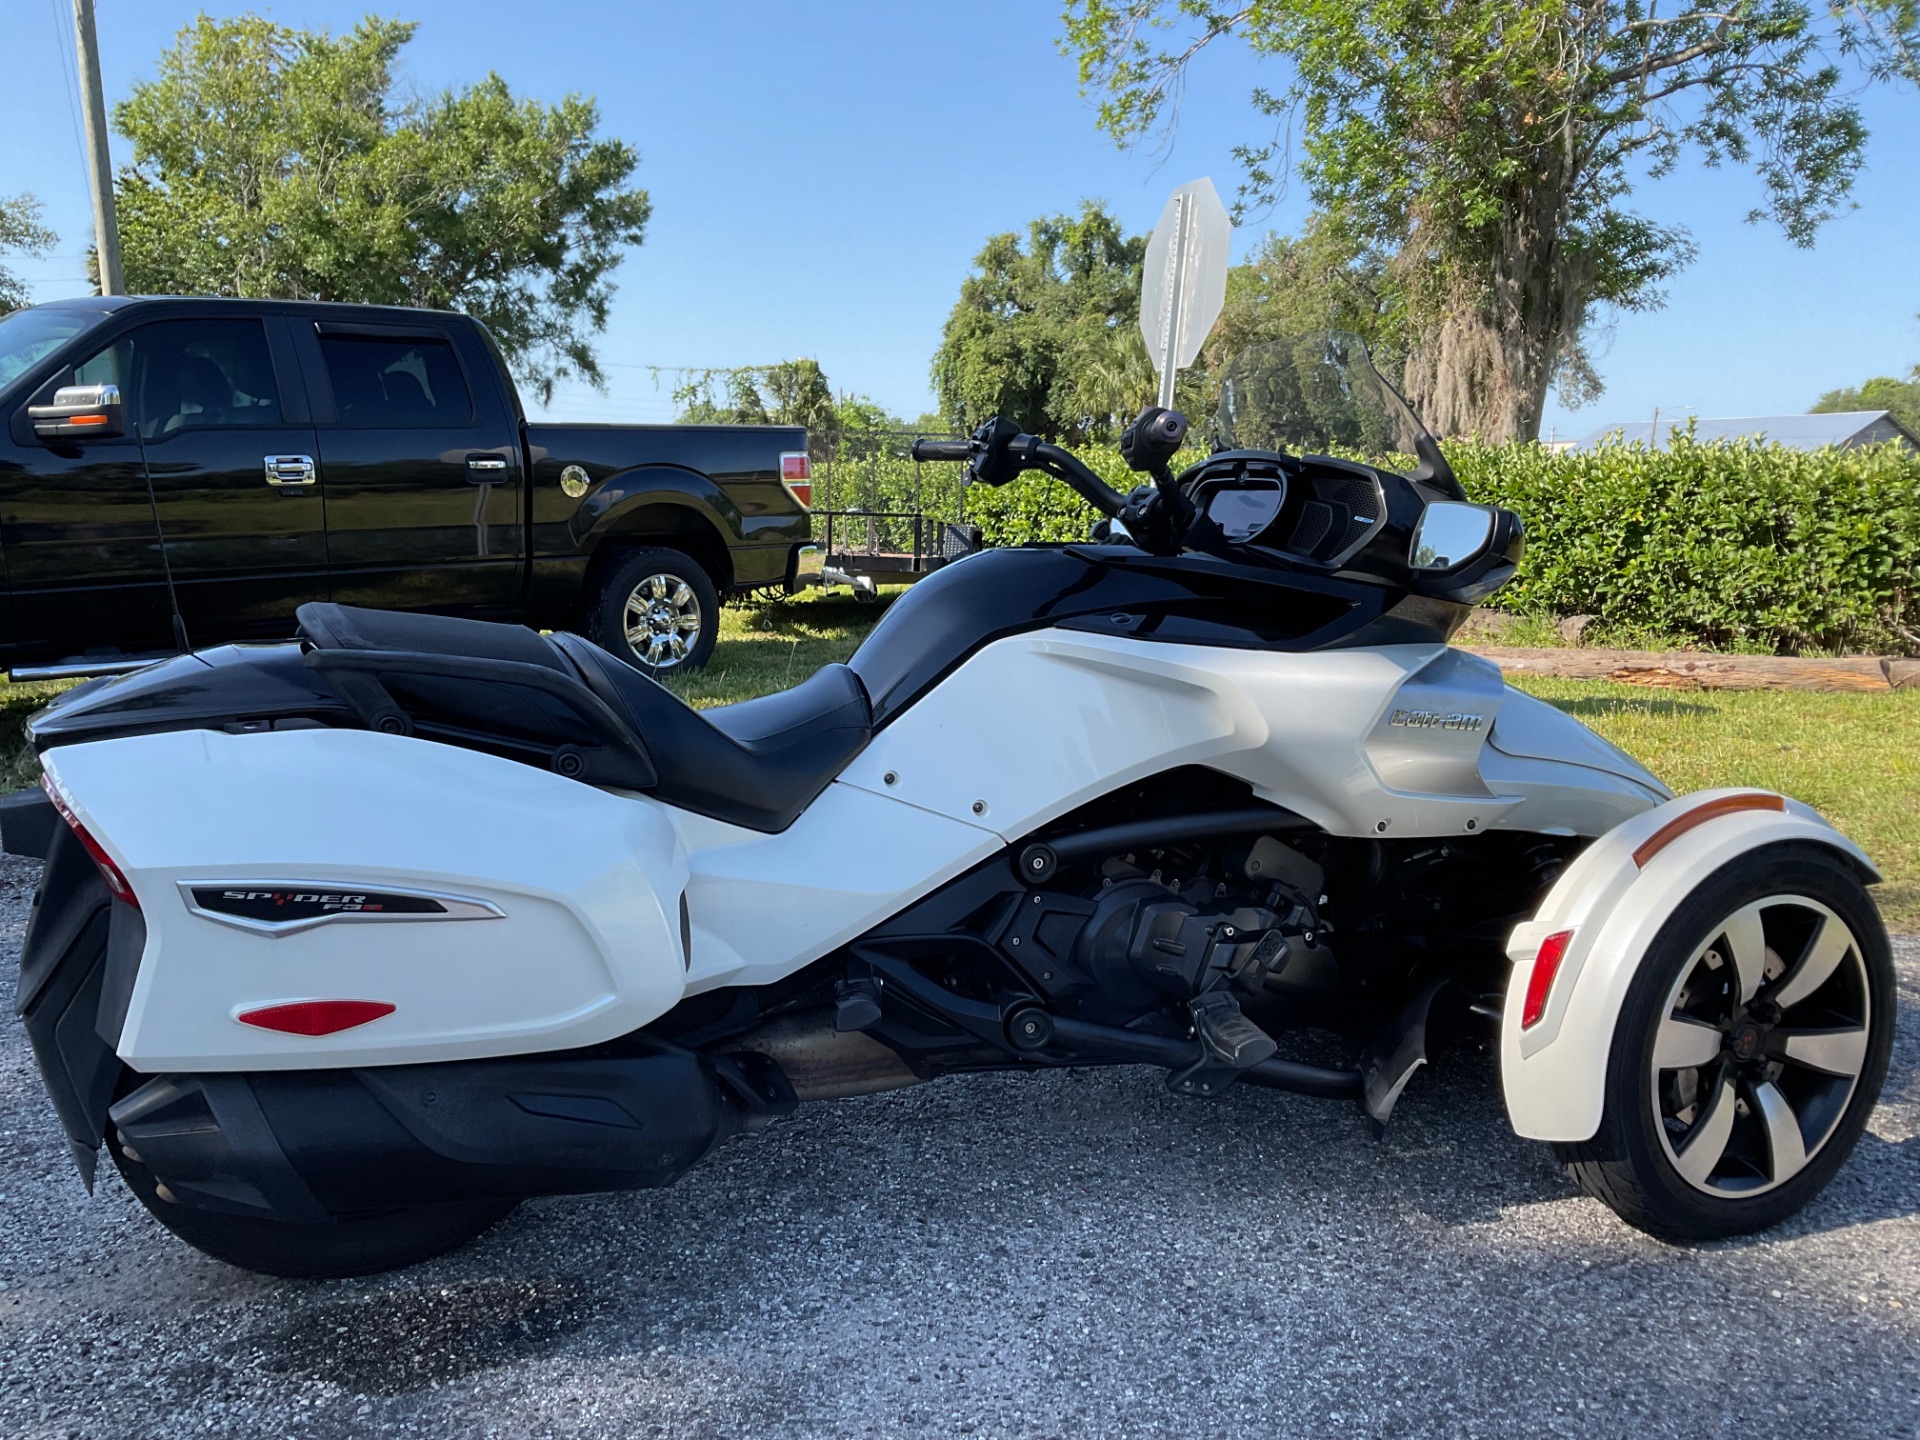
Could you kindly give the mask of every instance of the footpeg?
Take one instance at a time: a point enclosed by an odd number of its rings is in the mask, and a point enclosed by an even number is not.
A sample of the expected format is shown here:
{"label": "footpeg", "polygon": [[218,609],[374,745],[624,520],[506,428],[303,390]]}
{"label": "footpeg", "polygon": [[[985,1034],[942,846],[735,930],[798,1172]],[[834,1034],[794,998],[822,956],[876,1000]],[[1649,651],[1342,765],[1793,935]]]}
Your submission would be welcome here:
{"label": "footpeg", "polygon": [[1194,1065],[1170,1075],[1168,1085],[1175,1093],[1211,1095],[1225,1089],[1239,1077],[1240,1073],[1273,1057],[1277,1050],[1277,1042],[1241,1012],[1237,1000],[1228,992],[1216,991],[1188,1002],[1194,1033],[1201,1046],[1202,1056]]}
{"label": "footpeg", "polygon": [[1200,1040],[1211,1062],[1227,1069],[1243,1070],[1272,1057],[1277,1051],[1277,1042],[1243,1014],[1232,994],[1221,991],[1198,997],[1189,1006],[1196,1037]]}

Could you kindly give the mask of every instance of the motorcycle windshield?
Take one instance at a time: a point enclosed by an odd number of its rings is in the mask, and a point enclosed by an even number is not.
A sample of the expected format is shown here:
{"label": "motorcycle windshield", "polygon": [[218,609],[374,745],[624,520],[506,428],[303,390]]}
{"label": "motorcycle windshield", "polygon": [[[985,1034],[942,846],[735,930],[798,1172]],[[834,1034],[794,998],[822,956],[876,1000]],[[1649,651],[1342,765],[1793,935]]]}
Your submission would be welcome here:
{"label": "motorcycle windshield", "polygon": [[1418,463],[1415,441],[1426,429],[1394,388],[1374,368],[1363,340],[1346,332],[1316,332],[1253,347],[1232,359],[1224,369],[1214,437],[1219,449],[1328,454],[1410,469]]}

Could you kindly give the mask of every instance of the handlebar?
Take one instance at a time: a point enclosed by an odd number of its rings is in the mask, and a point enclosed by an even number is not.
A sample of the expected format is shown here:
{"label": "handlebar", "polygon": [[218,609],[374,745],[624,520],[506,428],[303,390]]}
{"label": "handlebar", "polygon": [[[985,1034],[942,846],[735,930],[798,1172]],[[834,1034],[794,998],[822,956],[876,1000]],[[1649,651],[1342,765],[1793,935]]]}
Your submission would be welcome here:
{"label": "handlebar", "polygon": [[1119,516],[1126,507],[1128,499],[1117,492],[1069,451],[1028,436],[1021,436],[1010,448],[1025,468],[1039,469],[1064,482],[1098,511],[1109,518]]}
{"label": "handlebar", "polygon": [[973,481],[994,486],[1005,485],[1024,471],[1038,470],[1064,482],[1103,515],[1117,517],[1126,506],[1126,498],[1117,493],[1067,450],[1018,431],[1011,422],[999,418],[982,426],[970,439],[961,441],[916,439],[909,449],[912,460],[967,462]]}
{"label": "handlebar", "polygon": [[910,449],[910,456],[915,461],[963,462],[969,460],[971,441],[934,440],[921,438],[914,441]]}

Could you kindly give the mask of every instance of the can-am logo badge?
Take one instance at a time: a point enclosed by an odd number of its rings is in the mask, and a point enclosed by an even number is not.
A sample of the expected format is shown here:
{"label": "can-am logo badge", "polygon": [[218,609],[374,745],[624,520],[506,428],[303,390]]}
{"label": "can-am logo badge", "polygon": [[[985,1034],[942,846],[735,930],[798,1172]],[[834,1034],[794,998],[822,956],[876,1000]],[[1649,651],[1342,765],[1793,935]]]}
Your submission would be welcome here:
{"label": "can-am logo badge", "polygon": [[211,920],[267,934],[289,933],[332,922],[413,921],[504,918],[502,909],[488,901],[438,893],[321,885],[295,882],[250,882],[180,881],[180,888],[189,909]]}
{"label": "can-am logo badge", "polygon": [[1484,715],[1458,712],[1396,709],[1390,719],[1390,726],[1423,729],[1437,729],[1455,731],[1478,731],[1484,727],[1485,719]]}

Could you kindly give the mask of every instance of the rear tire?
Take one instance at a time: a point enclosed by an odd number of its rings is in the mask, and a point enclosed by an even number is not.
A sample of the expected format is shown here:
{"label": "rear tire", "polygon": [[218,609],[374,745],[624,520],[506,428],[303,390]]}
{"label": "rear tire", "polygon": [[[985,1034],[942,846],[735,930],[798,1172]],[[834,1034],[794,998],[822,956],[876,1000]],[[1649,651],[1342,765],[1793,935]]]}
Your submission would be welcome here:
{"label": "rear tire", "polygon": [[329,1223],[295,1223],[200,1210],[160,1198],[152,1172],[126,1155],[110,1135],[106,1146],[131,1190],[152,1215],[178,1238],[210,1257],[236,1267],[283,1278],[328,1279],[362,1276],[411,1266],[456,1249],[472,1241],[517,1208],[517,1201],[501,1200],[403,1208],[344,1217]]}
{"label": "rear tire", "polygon": [[1829,1183],[1856,1143],[1879,1096],[1892,1045],[1896,988],[1890,945],[1874,904],[1852,867],[1834,852],[1812,845],[1780,845],[1746,855],[1709,876],[1662,927],[1630,986],[1614,1033],[1600,1130],[1587,1143],[1554,1147],[1577,1184],[1637,1228],[1674,1243],[1706,1240],[1763,1230],[1798,1212]]}
{"label": "rear tire", "polygon": [[713,579],[695,559],[680,551],[663,547],[632,551],[612,565],[591,602],[587,618],[588,638],[627,664],[655,677],[691,672],[704,666],[713,654],[720,623],[720,600]]}

